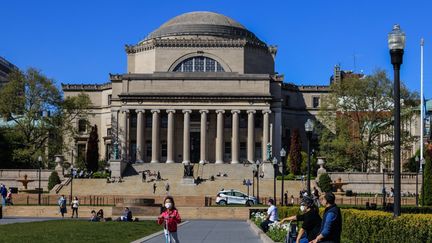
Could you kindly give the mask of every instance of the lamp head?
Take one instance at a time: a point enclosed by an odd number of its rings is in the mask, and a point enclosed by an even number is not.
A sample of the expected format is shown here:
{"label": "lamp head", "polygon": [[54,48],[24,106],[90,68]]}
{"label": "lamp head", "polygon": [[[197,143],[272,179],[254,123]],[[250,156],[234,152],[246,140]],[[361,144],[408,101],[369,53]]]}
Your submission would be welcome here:
{"label": "lamp head", "polygon": [[314,128],[314,125],[311,119],[308,119],[306,123],[305,124],[305,131],[308,132],[312,132]]}
{"label": "lamp head", "polygon": [[272,161],[273,163],[273,165],[277,165],[278,163],[277,159],[275,156]]}
{"label": "lamp head", "polygon": [[286,156],[286,152],[284,148],[283,147],[280,151],[280,155],[281,157],[285,157]]}
{"label": "lamp head", "polygon": [[42,160],[42,156],[38,156],[38,161],[41,162]]}
{"label": "lamp head", "polygon": [[395,24],[393,27],[392,31],[388,34],[388,46],[390,50],[403,50],[405,46],[405,41],[406,37],[404,32],[401,29],[399,24]]}

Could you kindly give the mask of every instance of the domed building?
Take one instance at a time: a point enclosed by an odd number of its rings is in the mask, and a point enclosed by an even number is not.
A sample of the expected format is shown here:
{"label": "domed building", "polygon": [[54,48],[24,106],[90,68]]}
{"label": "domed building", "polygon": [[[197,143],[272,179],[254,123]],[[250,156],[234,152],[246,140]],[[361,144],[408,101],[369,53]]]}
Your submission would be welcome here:
{"label": "domed building", "polygon": [[[292,94],[291,107],[294,111],[299,87],[283,85],[282,76],[277,75],[274,69],[277,48],[264,43],[253,33],[235,20],[220,14],[209,12],[191,12],[172,18],[135,45],[126,45],[127,63],[127,72],[123,74],[110,74],[111,82],[100,85],[87,85],[63,84],[64,96],[73,96],[83,92],[89,94],[94,106],[88,119],[90,124],[95,124],[99,127],[100,146],[100,158],[119,159],[124,162],[141,163],[195,163],[238,164],[246,161],[267,160],[267,148],[270,143],[278,158],[283,137],[289,137],[289,121],[298,122],[302,127],[307,115],[296,121],[291,119],[291,114],[287,113],[288,122],[282,125],[282,109],[283,93]],[[78,157],[85,153],[88,130],[85,119],[77,119],[77,127],[83,134],[75,138],[70,146]],[[73,162],[72,152],[65,158]]]}

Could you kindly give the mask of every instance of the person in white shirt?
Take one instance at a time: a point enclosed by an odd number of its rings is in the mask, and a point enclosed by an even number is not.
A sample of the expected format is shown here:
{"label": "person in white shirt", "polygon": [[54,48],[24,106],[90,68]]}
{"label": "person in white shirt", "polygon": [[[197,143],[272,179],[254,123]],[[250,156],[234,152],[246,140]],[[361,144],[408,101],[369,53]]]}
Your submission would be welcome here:
{"label": "person in white shirt", "polygon": [[77,197],[75,196],[71,203],[72,211],[72,215],[71,217],[72,219],[75,214],[77,219],[78,217],[78,213],[79,201]]}
{"label": "person in white shirt", "polygon": [[260,225],[263,231],[266,232],[268,231],[269,227],[268,225],[275,222],[276,221],[278,221],[278,212],[277,207],[273,204],[275,204],[273,199],[271,197],[268,201],[268,205],[269,207],[267,211],[267,216],[265,220]]}

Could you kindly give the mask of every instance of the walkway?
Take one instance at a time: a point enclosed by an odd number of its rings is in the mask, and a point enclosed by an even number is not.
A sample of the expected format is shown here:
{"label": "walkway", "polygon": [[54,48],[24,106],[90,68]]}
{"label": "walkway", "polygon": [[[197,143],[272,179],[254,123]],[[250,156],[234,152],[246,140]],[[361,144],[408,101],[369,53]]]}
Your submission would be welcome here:
{"label": "walkway", "polygon": [[21,223],[32,222],[36,222],[53,220],[57,220],[61,219],[57,217],[57,218],[48,217],[44,218],[34,217],[5,217],[1,219],[0,220],[0,225],[5,224]]}
{"label": "walkway", "polygon": [[[179,229],[179,239],[181,243],[221,243],[219,242],[228,243],[239,243],[243,242],[254,243],[262,243],[258,236],[250,229],[249,224],[245,221],[234,221],[212,220],[193,220],[188,223],[183,225]],[[144,242],[147,243],[156,243],[165,242],[163,233],[158,236]]]}

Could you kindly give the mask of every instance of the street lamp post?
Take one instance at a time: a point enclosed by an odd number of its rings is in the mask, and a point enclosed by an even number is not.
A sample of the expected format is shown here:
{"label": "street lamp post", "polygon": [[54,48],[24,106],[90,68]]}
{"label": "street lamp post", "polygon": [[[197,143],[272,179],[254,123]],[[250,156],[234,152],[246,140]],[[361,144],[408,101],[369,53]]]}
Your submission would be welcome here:
{"label": "street lamp post", "polygon": [[386,197],[385,182],[385,175],[386,169],[384,168],[382,169],[383,173],[383,185],[382,189],[383,199],[383,209],[385,212],[386,204]]}
{"label": "street lamp post", "polygon": [[257,200],[258,204],[260,203],[259,190],[259,177],[260,171],[259,173],[260,162],[258,159],[256,162],[256,169],[257,185]]}
{"label": "street lamp post", "polygon": [[422,176],[421,192],[422,193],[421,200],[421,205],[424,205],[424,168],[423,170],[424,166],[424,159],[421,159],[420,162],[420,172]]}
{"label": "street lamp post", "polygon": [[283,147],[280,151],[280,154],[282,166],[282,177],[281,194],[281,205],[284,205],[284,175],[286,168],[286,162],[285,160],[286,152],[284,148]]}
{"label": "street lamp post", "polygon": [[74,173],[74,169],[72,165],[71,167],[71,174],[70,172],[71,179],[70,184],[71,182],[70,191],[70,202],[72,202],[73,194],[73,185]]}
{"label": "street lamp post", "polygon": [[419,157],[417,155],[415,159],[416,171],[416,207],[420,206],[419,205],[418,188],[418,173],[419,175],[418,167],[419,169],[418,165],[420,161]]}
{"label": "street lamp post", "polygon": [[314,127],[313,123],[311,119],[308,119],[306,123],[305,124],[305,129],[307,137],[308,142],[307,143],[307,151],[308,155],[307,168],[307,192],[309,196],[311,195],[310,178],[310,161],[311,159],[310,142],[312,135],[312,134]]}
{"label": "street lamp post", "polygon": [[253,180],[252,184],[253,188],[253,196],[255,196],[255,183],[256,171],[257,170],[253,169],[253,177],[252,175]]}
{"label": "street lamp post", "polygon": [[38,177],[38,205],[41,205],[41,171],[42,167],[41,169],[42,163],[42,156],[38,156],[39,169],[38,174],[39,174]]}
{"label": "street lamp post", "polygon": [[394,159],[394,211],[393,213],[395,217],[400,216],[401,212],[401,199],[400,156],[400,67],[402,63],[405,43],[405,33],[401,31],[400,26],[397,24],[393,26],[393,30],[388,34],[388,46],[390,50],[391,62],[393,66],[394,74],[394,94],[393,92],[394,100],[394,151],[393,155]]}
{"label": "street lamp post", "polygon": [[[274,157],[272,161],[273,162],[274,172],[274,194],[273,196],[275,204],[275,206],[277,201],[276,198],[276,179],[278,167],[278,162],[276,157]],[[282,198],[281,199],[282,201]]]}

